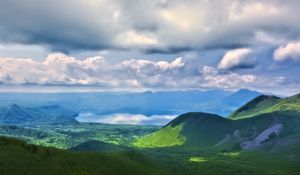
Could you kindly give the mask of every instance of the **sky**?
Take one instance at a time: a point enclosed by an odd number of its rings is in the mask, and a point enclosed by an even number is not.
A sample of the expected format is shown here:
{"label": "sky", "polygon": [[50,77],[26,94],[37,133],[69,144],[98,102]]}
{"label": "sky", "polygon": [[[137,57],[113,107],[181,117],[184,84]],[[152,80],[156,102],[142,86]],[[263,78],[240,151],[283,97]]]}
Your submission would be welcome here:
{"label": "sky", "polygon": [[265,92],[284,95],[292,95],[300,92],[300,1],[296,0],[258,0],[147,0],[0,0],[0,91],[16,91],[32,89],[36,91],[56,89],[66,90],[117,91],[141,91],[148,90],[159,91],[163,90],[216,89],[234,90],[244,88]]}

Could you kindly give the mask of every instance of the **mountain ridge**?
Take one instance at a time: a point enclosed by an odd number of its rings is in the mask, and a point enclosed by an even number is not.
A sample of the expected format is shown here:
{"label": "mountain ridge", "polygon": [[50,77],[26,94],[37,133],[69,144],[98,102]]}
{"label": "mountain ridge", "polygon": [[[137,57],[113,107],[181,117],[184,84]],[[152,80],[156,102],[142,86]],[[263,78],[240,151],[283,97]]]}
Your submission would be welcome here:
{"label": "mountain ridge", "polygon": [[77,113],[62,107],[59,105],[52,105],[36,107],[26,107],[15,104],[12,104],[5,107],[0,108],[0,123],[3,124],[23,124],[27,125],[36,124],[54,124],[73,123],[77,123],[76,119],[74,118],[78,115]]}
{"label": "mountain ridge", "polygon": [[[242,116],[244,117],[248,115],[254,115],[253,113],[267,108],[272,106],[278,102],[281,98],[271,95],[260,95],[239,108],[230,115],[229,118],[234,119],[236,119]],[[251,114],[247,114],[247,111],[251,111]]]}
{"label": "mountain ridge", "polygon": [[300,113],[300,94],[296,94],[296,95],[284,98],[280,98],[275,96],[263,95],[257,97],[247,103],[232,113],[229,117],[231,119],[239,119],[244,118],[253,117],[257,116],[261,114],[276,112],[291,112]]}
{"label": "mountain ridge", "polygon": [[216,89],[203,91],[199,90],[173,91],[161,91],[153,92],[149,91],[145,92],[102,93],[98,92],[80,93],[0,93],[0,106],[5,106],[14,103],[24,106],[30,106],[34,107],[42,105],[54,104],[58,104],[74,111],[79,112],[88,112],[97,115],[104,115],[116,113],[120,113],[141,114],[146,116],[159,115],[176,115],[192,111],[197,111],[200,109],[204,112],[216,113],[220,115],[227,115],[235,109],[250,100],[261,94],[259,92],[248,90],[232,91]]}

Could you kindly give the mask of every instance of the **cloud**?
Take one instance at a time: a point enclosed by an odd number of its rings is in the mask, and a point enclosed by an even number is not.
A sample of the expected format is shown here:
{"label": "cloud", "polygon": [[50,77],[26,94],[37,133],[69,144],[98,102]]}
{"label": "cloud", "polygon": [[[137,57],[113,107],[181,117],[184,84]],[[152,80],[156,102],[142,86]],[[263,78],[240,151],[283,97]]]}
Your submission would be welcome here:
{"label": "cloud", "polygon": [[155,85],[162,83],[162,79],[167,78],[167,75],[174,76],[185,64],[182,58],[178,58],[171,62],[161,61],[155,62],[147,60],[134,60],[136,59],[127,60],[114,64],[107,62],[105,58],[100,56],[93,57],[82,60],[78,60],[73,57],[58,53],[52,53],[43,61],[37,61],[30,59],[0,58],[0,81],[5,84],[15,84],[13,85],[24,84],[51,85],[96,85],[100,87],[108,88],[121,86],[130,87],[157,86]]}
{"label": "cloud", "polygon": [[296,61],[300,61],[300,42],[292,42],[285,45],[283,45],[277,48],[274,52],[274,60],[277,61],[281,62],[282,61],[291,60]]}
{"label": "cloud", "polygon": [[157,45],[158,43],[158,41],[156,37],[150,34],[139,34],[134,31],[129,31],[124,33],[123,33],[118,36],[117,41],[123,45],[124,47],[129,46],[137,46],[138,48],[138,45]]}
{"label": "cloud", "polygon": [[36,0],[0,0],[0,43],[30,44],[43,46],[55,51],[73,52],[85,50],[112,50],[116,49],[127,50],[138,50],[150,53],[158,52],[165,53],[172,53],[190,50],[217,49],[221,48],[232,49],[257,45],[269,44],[270,41],[282,41],[300,38],[300,25],[297,18],[299,14],[298,9],[300,2],[292,0],[284,1],[277,1],[242,0],[230,1],[226,0],[214,1],[201,0],[197,1],[191,0],[184,1],[152,0],[136,1],[133,7],[132,2],[128,0],[46,0],[42,1]]}
{"label": "cloud", "polygon": [[244,49],[240,49],[232,50],[228,51],[223,57],[218,66],[219,69],[228,70],[239,69],[250,68],[254,68],[256,64],[256,63],[255,59],[251,57],[251,53],[252,51],[251,49],[243,48]]}
{"label": "cloud", "polygon": [[236,2],[232,4],[231,9],[229,12],[229,18],[234,21],[239,21],[243,20],[252,19],[256,17],[259,17],[264,15],[269,16],[277,15],[281,13],[281,8],[276,5],[277,4],[268,3],[264,3],[257,1],[248,2],[244,3],[240,1],[236,1]]}
{"label": "cloud", "polygon": [[280,88],[285,87],[288,85],[299,87],[299,83],[292,83],[294,79],[289,79],[283,76],[279,77],[274,76],[270,77],[251,74],[242,74],[235,72],[223,72],[214,67],[197,64],[197,60],[193,59],[186,59],[181,57],[177,58],[172,61],[153,61],[146,59],[131,59],[112,63],[107,59],[101,56],[92,57],[81,60],[59,53],[52,53],[44,60],[39,61],[31,59],[18,58],[10,58],[6,57],[0,58],[0,84],[10,86],[29,86],[27,85],[52,86],[96,87],[100,90],[131,90],[131,91],[144,89],[155,90],[171,90],[202,89],[223,88],[227,89],[250,88],[254,89],[275,87]]}
{"label": "cloud", "polygon": [[139,114],[118,113],[115,114],[103,115],[98,116],[91,113],[86,113],[84,114],[80,114],[76,119],[81,122],[87,122],[115,124],[124,124],[143,125],[164,125],[174,119],[177,115],[154,115],[149,117]]}

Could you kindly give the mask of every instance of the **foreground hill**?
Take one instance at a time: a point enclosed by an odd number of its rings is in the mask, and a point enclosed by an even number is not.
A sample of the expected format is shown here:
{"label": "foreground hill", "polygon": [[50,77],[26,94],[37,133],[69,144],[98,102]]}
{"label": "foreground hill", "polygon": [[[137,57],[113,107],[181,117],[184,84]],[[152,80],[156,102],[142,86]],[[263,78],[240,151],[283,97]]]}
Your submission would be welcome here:
{"label": "foreground hill", "polygon": [[281,147],[285,147],[296,143],[300,143],[300,110],[298,110],[300,105],[299,95],[281,99],[271,96],[260,96],[249,102],[234,113],[230,119],[222,117],[218,115],[203,113],[189,113],[181,115],[175,119],[158,131],[138,139],[132,144],[137,147],[148,148],[169,147],[173,146],[189,148],[218,148],[226,150],[235,150],[262,149],[268,147],[274,149]]}
{"label": "foreground hill", "polygon": [[156,166],[143,155],[132,151],[128,152],[112,153],[82,153],[56,149],[33,145],[26,144],[25,142],[5,137],[0,137],[0,169],[1,175],[18,175],[22,174],[43,175],[97,175],[101,174],[110,175],[139,175],[143,174],[147,175],[160,174],[165,174]]}
{"label": "foreground hill", "polygon": [[300,154],[300,115],[292,112],[275,112],[262,114],[254,117],[234,120],[212,114],[202,113],[188,113],[180,116],[158,131],[138,139],[133,144],[135,147],[142,148],[141,150],[146,151],[148,155],[152,155],[156,161],[165,166],[172,174],[185,175],[203,174],[204,175],[232,175],[234,174],[249,175],[253,174],[258,175],[295,175],[299,174]]}
{"label": "foreground hill", "polygon": [[58,105],[52,105],[37,107],[25,107],[14,104],[8,106],[0,108],[0,124],[21,124],[25,125],[40,124],[57,124],[76,123],[76,119],[75,118],[78,114],[70,110],[64,108]]}

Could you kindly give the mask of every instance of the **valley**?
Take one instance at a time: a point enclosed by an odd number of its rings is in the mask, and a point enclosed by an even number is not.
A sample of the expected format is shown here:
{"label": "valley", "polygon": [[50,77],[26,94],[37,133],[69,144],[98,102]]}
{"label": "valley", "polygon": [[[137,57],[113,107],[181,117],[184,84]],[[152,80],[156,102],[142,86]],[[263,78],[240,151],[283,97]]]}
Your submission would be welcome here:
{"label": "valley", "polygon": [[185,1],[173,0],[0,0],[0,175],[300,175],[300,4],[300,0],[189,0]]}
{"label": "valley", "polygon": [[20,138],[27,141],[29,143],[65,149],[71,148],[81,143],[92,140],[100,141],[117,145],[122,145],[126,146],[130,145],[132,141],[141,136],[146,135],[158,130],[161,127],[157,126],[153,126],[121,125],[101,124],[89,123],[76,123],[78,124],[60,125],[47,125],[13,126],[0,126],[0,134],[6,136]]}
{"label": "valley", "polygon": [[[139,167],[137,171],[127,170],[123,173],[140,174],[143,170],[150,174],[165,174],[192,175],[196,174],[211,175],[228,175],[237,174],[246,175],[251,174],[266,175],[295,175],[299,173],[300,155],[300,112],[299,108],[300,100],[300,95],[284,98],[280,98],[273,96],[261,95],[246,103],[230,114],[227,118],[219,115],[201,112],[191,112],[180,115],[164,126],[117,124],[83,123],[77,121],[69,120],[71,116],[76,117],[75,113],[61,107],[52,107],[53,110],[48,117],[39,118],[38,122],[34,122],[35,116],[41,116],[40,112],[50,108],[45,106],[37,108],[39,112],[33,112],[32,108],[28,108],[16,105],[10,106],[1,110],[2,121],[7,121],[6,114],[15,119],[10,122],[1,122],[0,133],[3,137],[0,146],[4,149],[17,149],[22,152],[26,152],[26,156],[42,157],[49,165],[58,161],[67,166],[66,170],[61,169],[60,165],[51,169],[59,174],[68,170],[67,175],[74,171],[78,174],[94,174],[100,172],[105,172],[109,174],[118,174],[118,172],[108,172],[113,169],[101,166],[92,171],[86,167],[99,165],[97,156],[105,155],[110,160],[114,160],[106,165],[110,167],[117,167],[126,166],[127,160],[135,167]],[[10,156],[10,161],[16,161],[19,153],[13,154],[8,151],[10,155],[2,154],[0,162],[4,160],[4,156]],[[92,162],[79,166],[84,159],[92,156]],[[2,167],[4,172],[11,171],[5,161]],[[69,165],[69,157],[77,157],[75,162]],[[57,118],[56,122],[47,123],[49,117]],[[32,169],[24,169],[20,168],[19,171],[40,171]],[[57,157],[54,161],[48,154],[53,154]],[[141,161],[147,160],[147,164],[140,165]],[[122,165],[117,164],[119,160],[123,161]],[[24,140],[16,141],[12,138]],[[7,148],[5,144],[12,144]],[[34,162],[36,158],[29,158]],[[151,167],[156,167],[155,172]],[[19,159],[16,163],[23,160]],[[45,158],[45,149],[47,154]]]}

